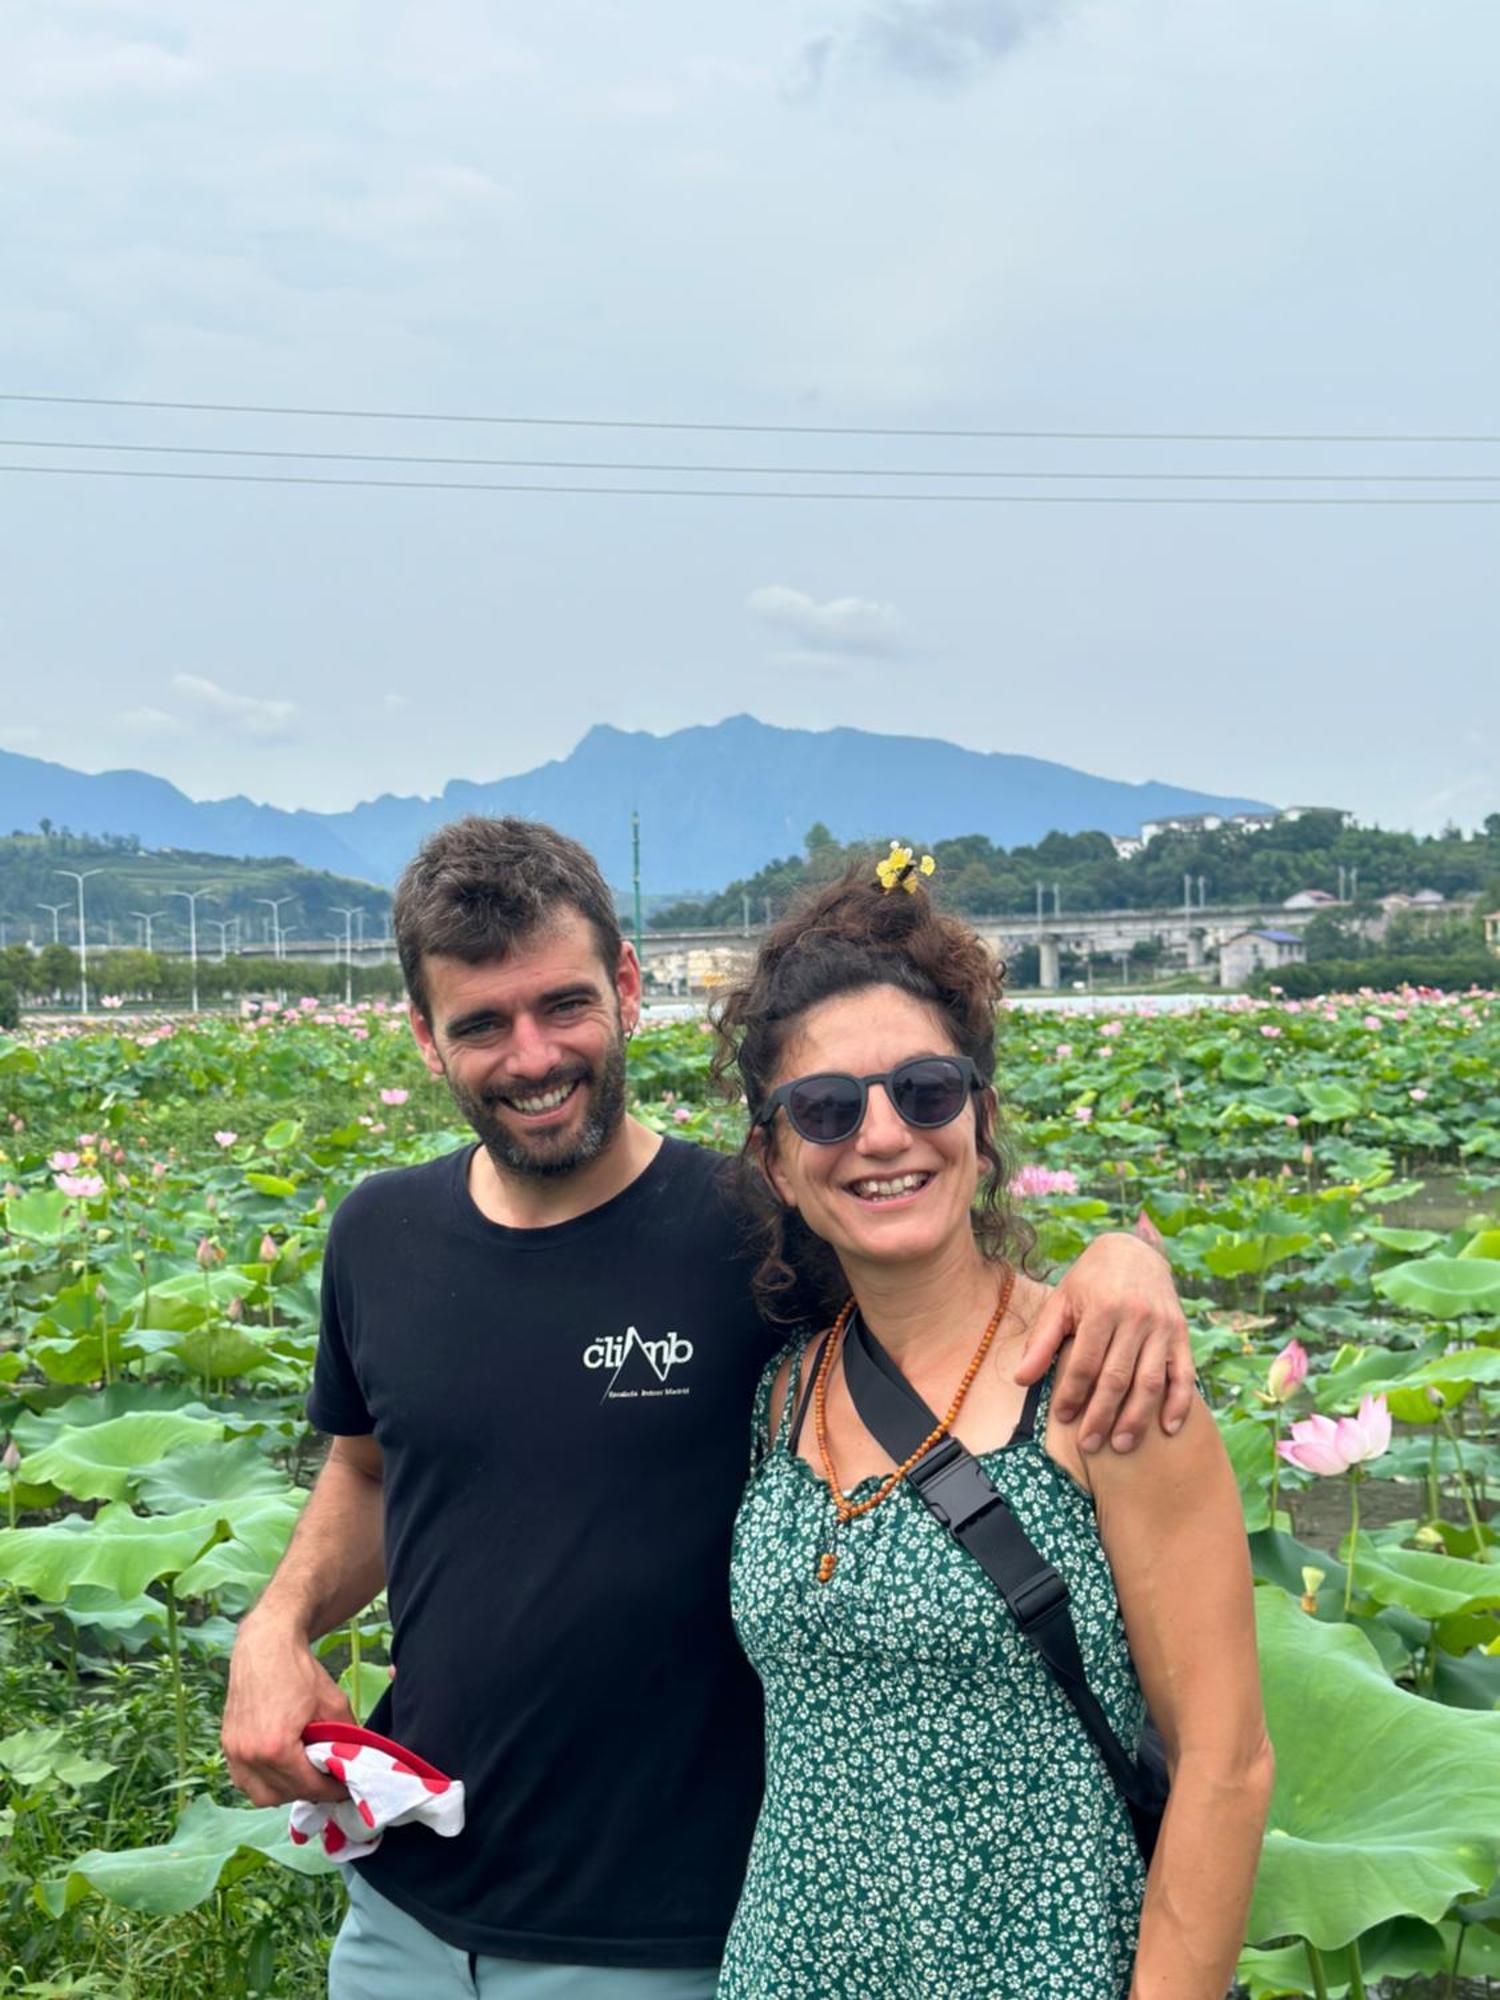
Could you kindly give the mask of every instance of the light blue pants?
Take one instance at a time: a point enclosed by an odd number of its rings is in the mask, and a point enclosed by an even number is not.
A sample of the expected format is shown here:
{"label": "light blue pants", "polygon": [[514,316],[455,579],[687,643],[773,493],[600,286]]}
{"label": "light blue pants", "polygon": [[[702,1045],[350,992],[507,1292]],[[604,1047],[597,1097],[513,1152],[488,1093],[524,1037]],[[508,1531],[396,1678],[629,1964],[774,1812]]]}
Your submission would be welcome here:
{"label": "light blue pants", "polygon": [[471,1954],[447,1944],[348,1870],[349,1909],[334,1945],[329,1966],[329,2000],[594,2000],[712,2000],[718,1974],[716,1967],[691,1970],[622,1969],[548,1964]]}

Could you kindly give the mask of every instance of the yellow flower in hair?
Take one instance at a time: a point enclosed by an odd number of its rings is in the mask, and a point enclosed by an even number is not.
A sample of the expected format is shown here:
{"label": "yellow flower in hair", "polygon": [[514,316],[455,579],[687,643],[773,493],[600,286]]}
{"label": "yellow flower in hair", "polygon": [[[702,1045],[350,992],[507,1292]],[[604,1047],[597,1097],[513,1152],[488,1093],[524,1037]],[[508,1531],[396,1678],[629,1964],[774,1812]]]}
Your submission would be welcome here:
{"label": "yellow flower in hair", "polygon": [[913,850],[897,840],[892,840],[888,856],[876,863],[876,874],[881,887],[888,893],[899,886],[908,893],[916,893],[918,874],[929,876],[935,871],[936,863],[931,855],[923,855],[919,863],[915,858]]}

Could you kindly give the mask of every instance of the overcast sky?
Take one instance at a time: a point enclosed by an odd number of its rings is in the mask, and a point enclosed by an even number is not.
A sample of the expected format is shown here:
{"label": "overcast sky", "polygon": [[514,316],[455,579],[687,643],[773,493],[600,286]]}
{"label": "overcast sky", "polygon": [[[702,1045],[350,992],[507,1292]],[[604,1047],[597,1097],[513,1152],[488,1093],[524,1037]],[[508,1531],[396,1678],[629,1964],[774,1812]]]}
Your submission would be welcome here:
{"label": "overcast sky", "polygon": [[[760,0],[750,4],[357,0],[49,0],[0,14],[0,390],[83,396],[734,424],[1125,432],[1500,433],[1495,216],[1500,7],[1479,0]],[[1497,508],[1016,506],[462,493],[0,474],[0,745],[92,770],[130,763],[186,789],[324,808],[515,772],[564,753],[597,720],[659,732],[741,711],[800,727],[856,724],[1279,801],[1337,803],[1390,825],[1472,824],[1500,806]],[[1069,443],[530,428],[0,405],[3,438],[737,467],[1500,473],[1500,446]],[[804,487],[797,479],[93,455],[7,442],[0,462],[525,482]]]}

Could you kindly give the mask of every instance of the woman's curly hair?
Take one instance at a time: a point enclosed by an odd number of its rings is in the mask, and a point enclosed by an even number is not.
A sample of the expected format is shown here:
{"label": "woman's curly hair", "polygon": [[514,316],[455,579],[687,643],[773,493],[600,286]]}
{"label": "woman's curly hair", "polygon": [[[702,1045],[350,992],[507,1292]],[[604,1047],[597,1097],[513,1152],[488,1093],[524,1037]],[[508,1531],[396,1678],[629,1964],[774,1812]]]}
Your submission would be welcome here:
{"label": "woman's curly hair", "polygon": [[[970,1058],[985,1080],[995,1073],[995,1017],[1003,995],[1004,969],[969,925],[936,909],[924,886],[889,893],[878,885],[868,865],[856,864],[839,880],[800,898],[763,940],[749,977],[729,988],[714,1012],[713,1078],[731,1095],[743,1092],[752,1126],[773,1087],[784,1048],[803,1015],[826,999],[875,986],[889,986],[937,1009],[958,1052]],[[776,1198],[748,1137],[737,1164],[740,1190],[758,1259],[753,1281],[757,1302],[769,1318],[792,1322],[834,1311],[849,1291],[833,1251]],[[991,1093],[975,1096],[977,1150],[985,1168],[972,1212],[975,1237],[987,1257],[1025,1264],[1035,1247],[1035,1232],[1011,1207],[1009,1147]]]}

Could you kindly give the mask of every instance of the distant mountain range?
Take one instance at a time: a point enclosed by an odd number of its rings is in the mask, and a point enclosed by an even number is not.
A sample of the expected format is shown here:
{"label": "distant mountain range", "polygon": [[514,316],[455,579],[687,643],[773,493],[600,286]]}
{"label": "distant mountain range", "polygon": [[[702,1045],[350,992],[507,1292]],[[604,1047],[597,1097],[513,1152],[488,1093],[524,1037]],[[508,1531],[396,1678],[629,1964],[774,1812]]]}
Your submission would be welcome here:
{"label": "distant mountain range", "polygon": [[42,818],[79,834],[135,835],[147,848],[179,848],[236,856],[285,856],[312,867],[389,885],[427,831],[464,813],[511,814],[548,821],[589,845],[616,886],[631,880],[631,812],[641,813],[642,877],[655,893],[713,890],[799,848],[810,825],[820,820],[841,841],[907,836],[923,841],[980,832],[1006,848],[1031,843],[1053,830],[1134,833],[1142,821],[1175,814],[1265,809],[1264,802],[1157,783],[1128,784],[1033,757],[971,751],[945,741],[843,728],[820,732],[778,728],[741,716],[660,736],[596,725],[567,757],[492,783],[452,780],[437,798],[382,796],[340,814],[281,810],[243,798],[196,802],[165,780],[132,770],[90,774],[0,750],[0,832],[37,830]]}

